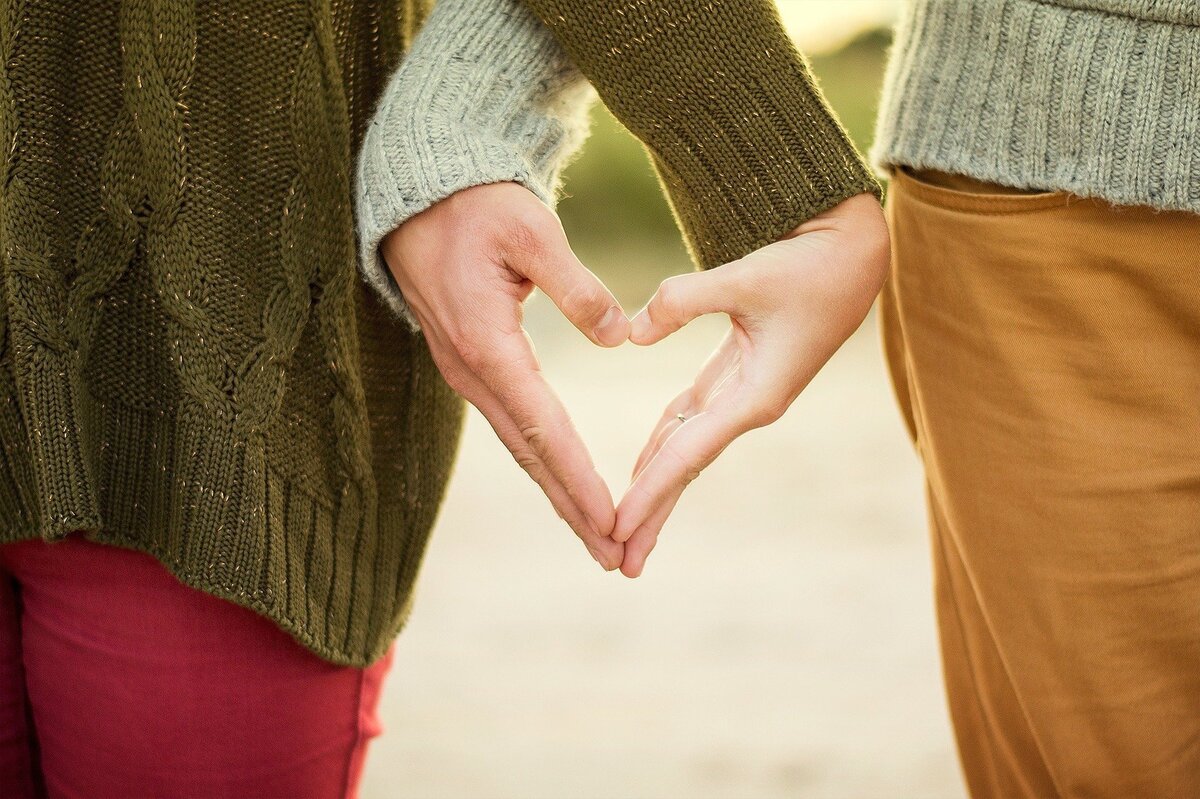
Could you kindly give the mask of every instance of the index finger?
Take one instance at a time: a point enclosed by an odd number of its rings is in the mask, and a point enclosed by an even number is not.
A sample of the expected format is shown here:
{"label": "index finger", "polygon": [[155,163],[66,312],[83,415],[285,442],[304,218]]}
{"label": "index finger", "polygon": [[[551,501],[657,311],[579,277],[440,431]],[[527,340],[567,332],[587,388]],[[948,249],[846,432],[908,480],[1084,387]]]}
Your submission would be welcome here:
{"label": "index finger", "polygon": [[596,470],[590,454],[561,402],[543,376],[524,330],[506,338],[500,343],[489,366],[480,370],[479,377],[502,405],[525,441],[581,510],[598,536],[610,536],[615,519],[612,495],[607,485]]}
{"label": "index finger", "polygon": [[626,541],[625,558],[620,570],[630,578],[639,575],[663,525],[688,485],[734,440],[752,426],[741,422],[731,412],[713,409],[705,411],[685,421],[662,444],[630,485],[617,510],[614,539]]}
{"label": "index finger", "polygon": [[607,570],[618,568],[623,559],[623,546],[606,535],[595,532],[591,524],[554,475],[547,470],[544,463],[528,446],[516,424],[509,418],[504,408],[485,387],[481,387],[484,393],[475,404],[516,460],[542,489],[560,517],[571,527],[593,556]]}

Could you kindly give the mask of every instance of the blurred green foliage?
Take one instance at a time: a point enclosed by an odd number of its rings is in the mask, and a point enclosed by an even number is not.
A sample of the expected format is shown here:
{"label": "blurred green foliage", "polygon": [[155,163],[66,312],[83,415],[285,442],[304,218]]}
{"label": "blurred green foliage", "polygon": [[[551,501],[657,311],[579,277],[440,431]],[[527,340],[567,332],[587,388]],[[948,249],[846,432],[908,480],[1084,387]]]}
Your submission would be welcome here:
{"label": "blurred green foliage", "polygon": [[[663,278],[692,268],[644,149],[599,103],[593,111],[592,133],[580,157],[568,168],[565,178],[566,194],[558,209],[570,239],[580,257],[609,284],[622,302],[630,309],[643,302]],[[865,32],[838,50],[809,59],[823,92],[859,147],[865,152],[870,145],[890,33],[885,28]]]}

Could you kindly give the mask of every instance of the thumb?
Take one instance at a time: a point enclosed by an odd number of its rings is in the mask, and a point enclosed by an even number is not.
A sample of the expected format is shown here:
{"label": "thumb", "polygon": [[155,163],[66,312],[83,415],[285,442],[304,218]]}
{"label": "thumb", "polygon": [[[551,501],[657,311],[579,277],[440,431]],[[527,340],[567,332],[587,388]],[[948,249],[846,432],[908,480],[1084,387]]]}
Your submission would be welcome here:
{"label": "thumb", "polygon": [[544,292],[570,322],[594,343],[608,347],[618,346],[628,339],[629,321],[618,302],[602,281],[581,262],[571,248],[561,224],[543,225],[535,246],[525,248],[518,271]]}
{"label": "thumb", "polygon": [[647,305],[632,319],[630,340],[639,345],[652,345],[678,330],[694,319],[702,315],[719,312],[732,312],[734,295],[727,271],[717,268],[703,271],[674,276],[663,281]]}

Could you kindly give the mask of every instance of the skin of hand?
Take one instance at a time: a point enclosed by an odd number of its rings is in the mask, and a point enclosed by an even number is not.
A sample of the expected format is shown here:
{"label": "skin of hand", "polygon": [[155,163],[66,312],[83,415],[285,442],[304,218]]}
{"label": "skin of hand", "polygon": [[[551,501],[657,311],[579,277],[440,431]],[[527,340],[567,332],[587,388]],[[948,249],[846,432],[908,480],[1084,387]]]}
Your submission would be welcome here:
{"label": "skin of hand", "polygon": [[450,386],[481,412],[518,462],[542,488],[560,517],[566,521],[606,571],[620,566],[625,545],[610,538],[615,522],[614,500],[563,406],[542,375],[531,341],[523,327],[523,302],[539,287],[580,331],[597,345],[611,347],[627,341],[630,322],[611,292],[573,254],[557,216],[530,191],[512,182],[477,186],[457,192],[404,222],[381,241],[381,253],[423,331],[435,363]]}
{"label": "skin of hand", "polygon": [[667,278],[632,323],[631,340],[638,345],[653,345],[701,315],[723,311],[730,316],[731,328],[690,387],[670,402],[634,467],[632,481],[618,507],[613,538],[626,546],[621,572],[630,578],[640,575],[660,531],[687,485],[739,435],[777,421],[830,357],[860,325],[887,277],[890,243],[881,207],[874,195],[860,193],[804,223],[787,236],[740,259],[714,269]]}

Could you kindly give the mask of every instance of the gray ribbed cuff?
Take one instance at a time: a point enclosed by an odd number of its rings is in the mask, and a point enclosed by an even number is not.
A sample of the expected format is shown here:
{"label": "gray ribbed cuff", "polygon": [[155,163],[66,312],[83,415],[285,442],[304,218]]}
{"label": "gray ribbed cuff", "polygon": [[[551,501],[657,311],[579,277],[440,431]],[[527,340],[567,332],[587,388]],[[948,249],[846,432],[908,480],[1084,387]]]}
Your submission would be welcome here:
{"label": "gray ribbed cuff", "polygon": [[1117,3],[1039,0],[917,0],[900,23],[887,76],[872,160],[881,171],[896,165],[938,169],[1019,187],[1062,190],[1123,204],[1200,212],[1200,5],[1189,3],[1120,2],[1127,14],[1107,13],[1101,6],[1119,7]]}
{"label": "gray ribbed cuff", "polygon": [[461,189],[505,180],[519,182],[553,208],[562,167],[587,134],[587,110],[595,94],[539,20],[516,0],[440,0],[399,69],[391,78],[365,134],[357,163],[356,200],[360,272],[393,311],[416,331],[419,327],[378,249],[382,239],[409,218]]}

